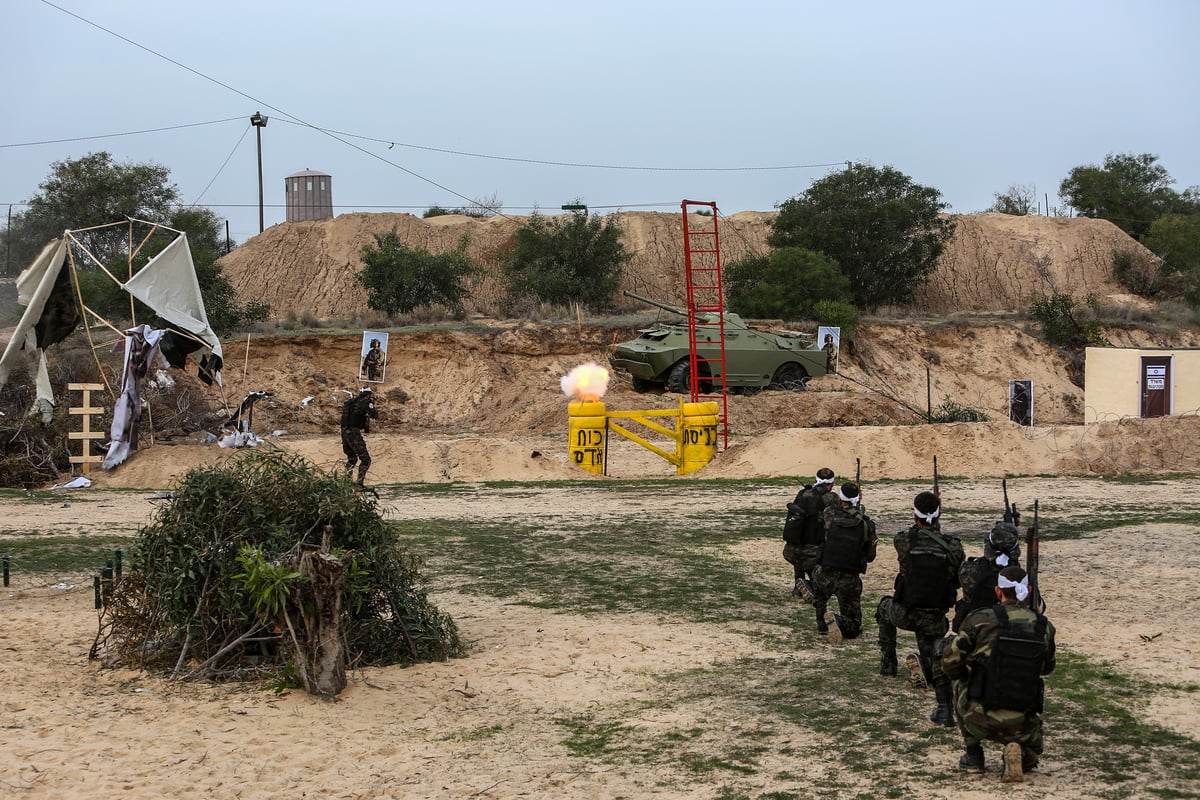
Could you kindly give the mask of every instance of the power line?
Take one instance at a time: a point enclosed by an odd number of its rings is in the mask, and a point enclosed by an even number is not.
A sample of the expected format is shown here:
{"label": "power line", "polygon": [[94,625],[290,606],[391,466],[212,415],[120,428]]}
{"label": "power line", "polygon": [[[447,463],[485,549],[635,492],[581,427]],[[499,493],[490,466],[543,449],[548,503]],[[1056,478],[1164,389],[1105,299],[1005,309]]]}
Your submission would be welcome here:
{"label": "power line", "polygon": [[241,119],[241,116],[225,119],[140,130],[78,137],[27,142],[0,144],[0,148],[12,148],[64,143],[137,135],[190,128],[224,123]]}
{"label": "power line", "polygon": [[476,153],[394,141],[380,138],[329,129],[317,129],[323,132],[389,145],[389,149],[395,146],[476,158],[564,167],[632,171],[696,172],[774,171],[820,168],[845,165],[846,161],[816,164],[803,164],[763,166],[717,167],[673,167],[601,164],[574,162],[566,162]]}

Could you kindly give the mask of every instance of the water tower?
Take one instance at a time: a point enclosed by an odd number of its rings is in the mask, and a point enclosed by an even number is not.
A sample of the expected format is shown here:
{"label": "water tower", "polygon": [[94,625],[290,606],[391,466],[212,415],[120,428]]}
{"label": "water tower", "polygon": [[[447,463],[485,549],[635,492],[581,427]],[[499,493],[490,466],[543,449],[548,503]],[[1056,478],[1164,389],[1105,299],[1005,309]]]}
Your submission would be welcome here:
{"label": "water tower", "polygon": [[306,170],[285,177],[286,207],[286,222],[295,222],[325,219],[333,216],[331,176],[320,171]]}

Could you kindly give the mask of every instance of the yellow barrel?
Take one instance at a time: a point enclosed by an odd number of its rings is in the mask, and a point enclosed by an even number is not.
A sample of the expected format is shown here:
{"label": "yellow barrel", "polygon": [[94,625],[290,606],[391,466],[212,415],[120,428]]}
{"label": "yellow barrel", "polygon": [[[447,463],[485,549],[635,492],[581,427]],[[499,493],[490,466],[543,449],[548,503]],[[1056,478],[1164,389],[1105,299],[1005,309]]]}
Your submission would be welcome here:
{"label": "yellow barrel", "polygon": [[572,461],[583,469],[598,474],[604,474],[605,466],[605,452],[607,431],[605,403],[597,401],[574,401],[569,403],[569,451]]}
{"label": "yellow barrel", "polygon": [[718,403],[714,401],[682,404],[679,449],[680,461],[676,473],[682,475],[697,471],[709,463],[715,455],[718,439]]}

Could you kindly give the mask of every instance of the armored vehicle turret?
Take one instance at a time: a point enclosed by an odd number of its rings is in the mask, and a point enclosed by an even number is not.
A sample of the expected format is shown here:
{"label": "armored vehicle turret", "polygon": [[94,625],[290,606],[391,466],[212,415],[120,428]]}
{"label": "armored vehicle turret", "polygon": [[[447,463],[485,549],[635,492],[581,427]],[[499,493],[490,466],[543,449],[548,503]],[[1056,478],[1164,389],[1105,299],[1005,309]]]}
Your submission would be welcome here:
{"label": "armored vehicle turret", "polygon": [[[810,377],[827,374],[827,353],[817,345],[813,335],[790,331],[767,332],[751,328],[735,313],[725,312],[723,323],[725,342],[725,385],[730,392],[750,394],[763,389],[803,390]],[[633,388],[640,392],[664,390],[683,394],[690,392],[689,338],[686,310],[625,290],[624,294],[680,317],[679,321],[655,323],[652,327],[639,330],[638,338],[614,345],[610,356],[611,365],[630,374]],[[697,313],[697,354],[701,362],[701,392],[711,392],[719,382],[705,379],[720,378],[720,318],[716,312]]]}

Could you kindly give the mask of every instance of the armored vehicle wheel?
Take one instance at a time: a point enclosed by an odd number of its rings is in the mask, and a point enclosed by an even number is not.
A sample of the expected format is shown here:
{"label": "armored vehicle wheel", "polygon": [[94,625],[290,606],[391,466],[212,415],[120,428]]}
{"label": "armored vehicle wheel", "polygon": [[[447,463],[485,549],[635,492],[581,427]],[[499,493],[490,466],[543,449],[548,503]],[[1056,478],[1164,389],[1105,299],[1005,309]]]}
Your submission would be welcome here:
{"label": "armored vehicle wheel", "polygon": [[803,391],[809,378],[807,372],[798,364],[794,362],[788,362],[777,369],[768,388],[776,390]]}
{"label": "armored vehicle wheel", "polygon": [[638,393],[646,393],[650,391],[654,388],[654,383],[644,378],[636,377],[631,377],[631,386],[634,391]]}
{"label": "armored vehicle wheel", "polygon": [[687,359],[677,362],[671,369],[667,381],[667,387],[669,391],[680,394],[685,394],[690,393],[691,389],[690,384],[690,365]]}

